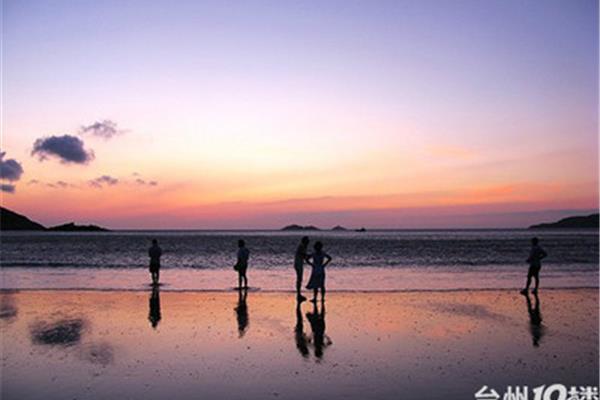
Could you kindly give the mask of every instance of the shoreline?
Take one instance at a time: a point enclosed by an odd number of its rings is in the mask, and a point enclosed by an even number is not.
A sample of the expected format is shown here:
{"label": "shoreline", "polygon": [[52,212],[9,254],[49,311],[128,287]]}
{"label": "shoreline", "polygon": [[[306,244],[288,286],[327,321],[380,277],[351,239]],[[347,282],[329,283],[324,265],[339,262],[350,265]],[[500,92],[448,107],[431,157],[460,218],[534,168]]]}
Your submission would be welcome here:
{"label": "shoreline", "polygon": [[[522,296],[519,292],[522,288],[513,287],[515,288],[480,288],[430,289],[382,289],[364,290],[358,289],[354,290],[350,289],[327,289],[327,294],[380,294],[423,293],[454,293],[465,292],[469,293],[484,292],[505,292],[509,293],[514,292]],[[154,290],[149,283],[147,288],[126,289],[118,288],[8,288],[0,288],[0,293],[31,292],[121,292],[142,293]],[[239,288],[209,289],[171,289],[163,287],[159,285],[160,292],[171,293],[203,293],[207,294],[214,293],[235,293],[239,292]],[[547,287],[539,288],[539,294],[545,291],[570,291],[593,290],[600,290],[600,286],[576,286],[574,287]],[[249,287],[247,292],[251,293],[272,294],[295,294],[295,289],[264,289]],[[308,289],[302,291],[305,294],[310,293]]]}
{"label": "shoreline", "polygon": [[[487,269],[483,268],[459,271],[431,268],[333,268],[327,272],[326,285],[328,292],[388,292],[474,290],[517,290],[524,286],[526,278],[526,268]],[[116,290],[145,291],[149,289],[150,277],[147,268],[127,269],[30,268],[14,268],[0,269],[0,287],[7,289],[37,290],[41,289],[96,290]],[[161,271],[161,291],[226,292],[237,286],[236,272],[228,269],[205,269],[199,270],[166,268]],[[592,270],[570,271],[556,270],[551,266],[545,266],[541,274],[540,288],[600,288],[600,278],[598,269]],[[290,267],[267,270],[255,269],[248,270],[249,286],[264,292],[289,292],[295,289],[295,273]],[[310,272],[307,268],[304,273],[304,281],[307,282]]]}

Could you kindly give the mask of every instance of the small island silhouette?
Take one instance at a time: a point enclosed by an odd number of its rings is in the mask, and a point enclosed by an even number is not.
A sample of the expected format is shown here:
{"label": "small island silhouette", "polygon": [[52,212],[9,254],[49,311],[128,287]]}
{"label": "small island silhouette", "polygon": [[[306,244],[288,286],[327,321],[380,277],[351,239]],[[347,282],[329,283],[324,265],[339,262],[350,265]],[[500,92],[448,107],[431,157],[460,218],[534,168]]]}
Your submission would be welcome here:
{"label": "small island silhouette", "polygon": [[281,229],[283,231],[317,231],[321,229],[311,225],[303,226],[295,224],[291,224],[286,226]]}
{"label": "small island silhouette", "polygon": [[598,213],[585,216],[575,216],[562,219],[556,222],[550,223],[543,223],[530,226],[529,229],[558,229],[563,228],[567,229],[586,228],[599,228],[599,214]]}
{"label": "small island silhouette", "polygon": [[335,231],[347,231],[348,229],[342,226],[338,225],[334,227],[330,230]]}
{"label": "small island silhouette", "polygon": [[48,228],[46,229],[49,231],[68,231],[73,232],[90,231],[94,232],[104,231],[108,231],[108,229],[104,228],[94,225],[77,225],[73,222]]}
{"label": "small island silhouette", "polygon": [[72,222],[48,228],[36,222],[31,220],[25,216],[12,211],[4,207],[0,207],[0,230],[3,231],[17,230],[34,231],[56,231],[79,232],[90,231],[94,232],[107,231],[109,230],[95,225],[77,225]]}
{"label": "small island silhouette", "polygon": [[[317,227],[312,225],[308,225],[304,226],[296,224],[290,224],[280,229],[283,231],[320,231],[321,229]],[[331,231],[337,231],[339,232],[344,231],[348,231],[348,229],[340,225],[337,225],[332,228],[331,227]]]}

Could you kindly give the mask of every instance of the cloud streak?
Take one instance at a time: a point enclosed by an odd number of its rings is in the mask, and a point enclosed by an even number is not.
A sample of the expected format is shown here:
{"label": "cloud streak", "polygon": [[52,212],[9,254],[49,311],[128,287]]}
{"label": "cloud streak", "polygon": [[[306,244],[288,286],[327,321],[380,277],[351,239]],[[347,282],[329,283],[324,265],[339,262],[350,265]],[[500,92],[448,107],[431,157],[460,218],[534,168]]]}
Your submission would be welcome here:
{"label": "cloud streak", "polygon": [[117,128],[117,123],[111,120],[106,119],[101,121],[97,121],[89,125],[85,126],[81,126],[79,130],[79,134],[82,135],[88,134],[106,139],[109,139],[115,136],[126,132],[127,131]]}
{"label": "cloud streak", "polygon": [[98,188],[102,188],[106,186],[113,186],[119,183],[119,179],[112,177],[108,175],[103,175],[99,177],[89,181],[87,182],[93,187]]}
{"label": "cloud streak", "polygon": [[64,181],[62,181],[60,180],[53,183],[47,183],[47,186],[52,188],[59,189],[64,189],[69,187],[73,187],[74,186]]}
{"label": "cloud streak", "polygon": [[158,185],[158,182],[153,180],[149,181],[139,178],[138,177],[135,181],[135,183],[139,185],[156,186]]}
{"label": "cloud streak", "polygon": [[0,191],[8,193],[14,193],[15,191],[15,185],[10,184],[6,184],[2,183],[1,185],[0,183]]}
{"label": "cloud streak", "polygon": [[94,159],[94,155],[93,151],[84,149],[84,142],[77,137],[69,135],[61,136],[50,136],[37,139],[34,143],[31,153],[32,156],[38,156],[39,160],[43,161],[51,157],[57,158],[63,163],[86,164]]}

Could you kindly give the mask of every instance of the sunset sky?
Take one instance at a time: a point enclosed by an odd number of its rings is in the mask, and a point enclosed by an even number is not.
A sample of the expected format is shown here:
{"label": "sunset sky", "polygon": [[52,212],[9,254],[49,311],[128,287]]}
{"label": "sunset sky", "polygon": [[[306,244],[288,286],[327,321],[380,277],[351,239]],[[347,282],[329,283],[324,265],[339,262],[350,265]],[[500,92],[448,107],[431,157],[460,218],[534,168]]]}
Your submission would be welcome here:
{"label": "sunset sky", "polygon": [[375,228],[517,227],[598,209],[598,0],[530,1],[255,1],[2,1],[2,205],[47,225],[72,221],[98,224],[112,228],[277,228],[290,223]]}

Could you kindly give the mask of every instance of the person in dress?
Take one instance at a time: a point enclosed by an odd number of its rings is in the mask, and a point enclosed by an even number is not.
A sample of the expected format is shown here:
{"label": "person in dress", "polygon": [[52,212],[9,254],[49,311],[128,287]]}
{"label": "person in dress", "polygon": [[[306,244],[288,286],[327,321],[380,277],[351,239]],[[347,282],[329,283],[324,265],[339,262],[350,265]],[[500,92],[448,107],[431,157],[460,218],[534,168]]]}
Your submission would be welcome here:
{"label": "person in dress", "polygon": [[238,272],[238,288],[248,288],[248,280],[246,274],[248,266],[248,263],[250,252],[245,246],[245,241],[241,239],[238,242],[238,246],[237,261],[233,268]]}
{"label": "person in dress", "polygon": [[294,260],[294,267],[296,274],[296,287],[297,301],[302,302],[306,300],[306,297],[302,296],[301,289],[302,284],[304,263],[307,257],[308,251],[309,238],[305,235],[301,240],[296,250]]}
{"label": "person in dress", "polygon": [[539,241],[537,237],[535,237],[530,240],[532,245],[529,256],[526,261],[529,263],[529,268],[527,277],[526,286],[520,293],[526,295],[530,286],[532,277],[535,279],[535,285],[532,293],[536,294],[538,290],[539,282],[539,274],[541,267],[541,260],[547,257],[547,253],[539,245]]}
{"label": "person in dress", "polygon": [[330,263],[332,259],[328,254],[323,251],[323,244],[319,241],[315,243],[314,248],[315,252],[307,257],[306,262],[313,267],[312,268],[310,279],[306,287],[308,289],[312,289],[314,294],[312,301],[316,303],[319,289],[321,290],[321,300],[324,301],[325,297],[325,267]]}
{"label": "person in dress", "polygon": [[160,267],[160,260],[162,253],[162,251],[158,244],[157,238],[152,240],[152,245],[149,249],[148,253],[150,258],[149,270],[151,274],[152,282],[153,285],[158,285],[159,281]]}

